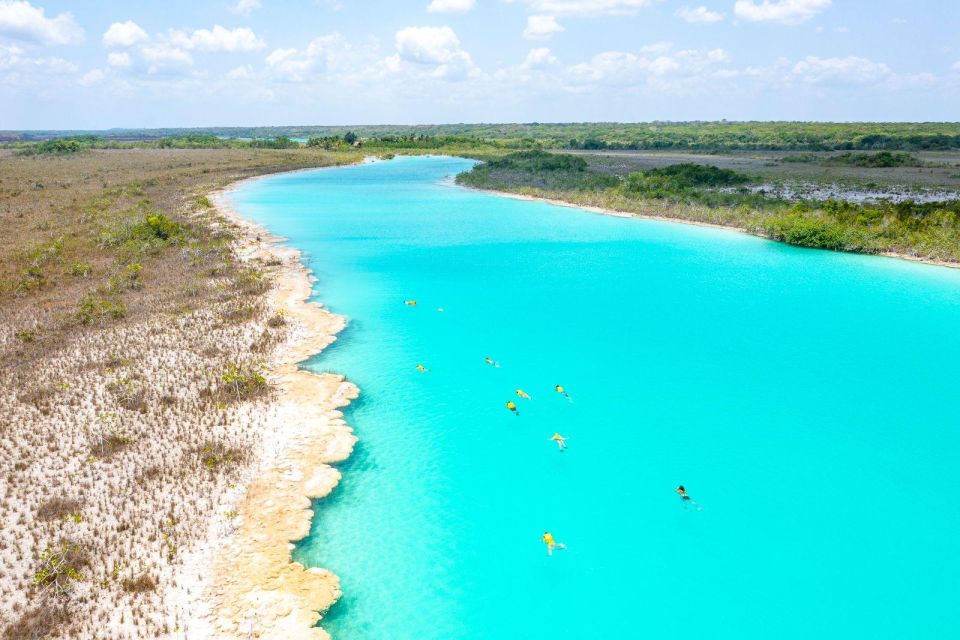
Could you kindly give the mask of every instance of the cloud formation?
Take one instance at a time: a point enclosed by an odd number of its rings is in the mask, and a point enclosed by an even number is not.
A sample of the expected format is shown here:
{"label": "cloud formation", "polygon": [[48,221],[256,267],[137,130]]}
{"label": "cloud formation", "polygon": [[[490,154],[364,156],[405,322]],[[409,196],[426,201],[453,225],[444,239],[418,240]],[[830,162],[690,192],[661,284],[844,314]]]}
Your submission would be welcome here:
{"label": "cloud formation", "polygon": [[723,20],[723,15],[717,12],[709,10],[704,6],[700,6],[695,8],[691,8],[687,6],[682,6],[677,11],[675,15],[689,23],[715,23]]}
{"label": "cloud formation", "polygon": [[231,29],[227,29],[219,25],[215,25],[212,29],[199,29],[189,33],[185,31],[171,31],[169,40],[176,46],[186,49],[207,52],[226,52],[231,53],[255,51],[264,48],[265,44],[250,28],[242,27]]}
{"label": "cloud formation", "polygon": [[427,11],[432,13],[465,12],[471,10],[475,4],[475,0],[432,0],[427,7]]}
{"label": "cloud formation", "polygon": [[472,73],[475,69],[471,56],[462,49],[460,41],[455,32],[448,26],[436,27],[407,27],[398,31],[395,36],[396,54],[387,61],[391,69],[397,70],[402,62],[406,62],[421,66],[435,77],[449,79],[461,79]]}
{"label": "cloud formation", "polygon": [[103,44],[110,47],[129,47],[148,39],[148,34],[136,23],[131,20],[122,23],[118,22],[112,23],[102,37]]}
{"label": "cloud formation", "polygon": [[549,15],[631,15],[644,8],[653,4],[654,0],[520,0],[534,12]]}
{"label": "cloud formation", "polygon": [[234,13],[245,16],[249,16],[254,10],[261,8],[261,0],[239,0],[231,7],[231,11]]}
{"label": "cloud formation", "polygon": [[62,13],[53,18],[48,18],[43,8],[36,7],[24,0],[0,0],[0,35],[28,42],[47,45],[60,45],[75,44],[83,41],[84,33],[70,13]]}
{"label": "cloud formation", "polygon": [[791,25],[805,22],[831,6],[833,0],[763,0],[759,4],[754,0],[737,0],[734,6],[735,15],[744,20],[755,22],[773,22]]}
{"label": "cloud formation", "polygon": [[535,15],[527,17],[527,25],[522,35],[527,39],[543,39],[564,31],[564,27],[558,23],[556,19],[552,16],[544,16]]}

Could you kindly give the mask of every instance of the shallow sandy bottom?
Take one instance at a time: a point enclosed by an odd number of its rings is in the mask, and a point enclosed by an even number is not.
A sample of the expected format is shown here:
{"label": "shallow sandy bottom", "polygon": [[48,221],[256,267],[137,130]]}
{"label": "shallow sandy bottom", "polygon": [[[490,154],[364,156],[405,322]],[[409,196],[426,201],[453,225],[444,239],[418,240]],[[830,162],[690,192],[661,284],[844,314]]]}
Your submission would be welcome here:
{"label": "shallow sandy bottom", "polygon": [[306,567],[291,560],[292,542],[308,534],[312,517],[311,500],[329,494],[340,481],[340,473],[329,464],[348,458],[356,439],[338,409],[357,397],[359,390],[339,375],[318,375],[299,369],[298,364],[330,345],[345,325],[345,320],[308,301],[312,281],[296,250],[277,246],[279,240],[257,225],[239,217],[230,206],[228,193],[218,192],[211,198],[221,213],[238,227],[242,234],[240,256],[245,261],[261,260],[269,264],[280,264],[273,274],[274,289],[269,293],[269,303],[292,327],[293,339],[269,365],[268,379],[276,394],[270,420],[270,452],[265,452],[260,461],[261,470],[249,485],[239,507],[238,527],[217,553],[208,592],[207,633],[213,637],[306,638],[330,638],[323,629],[313,626],[340,596],[339,579],[327,570]]}

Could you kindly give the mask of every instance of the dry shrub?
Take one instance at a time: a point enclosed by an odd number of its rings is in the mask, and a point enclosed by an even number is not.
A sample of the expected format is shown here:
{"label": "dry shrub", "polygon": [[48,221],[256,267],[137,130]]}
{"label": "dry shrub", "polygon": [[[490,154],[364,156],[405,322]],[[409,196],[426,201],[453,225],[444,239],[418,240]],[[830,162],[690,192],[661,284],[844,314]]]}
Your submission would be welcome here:
{"label": "dry shrub", "polygon": [[17,619],[13,621],[2,630],[2,640],[37,640],[54,636],[69,619],[69,615],[66,609],[54,602],[51,606],[38,606],[26,611]]}
{"label": "dry shrub", "polygon": [[129,593],[142,593],[154,591],[157,586],[157,582],[155,578],[149,574],[145,573],[133,578],[126,578],[121,583],[122,588]]}
{"label": "dry shrub", "polygon": [[78,513],[81,509],[81,502],[75,499],[58,497],[44,501],[38,508],[36,512],[36,517],[43,521],[48,521],[61,520],[72,514]]}

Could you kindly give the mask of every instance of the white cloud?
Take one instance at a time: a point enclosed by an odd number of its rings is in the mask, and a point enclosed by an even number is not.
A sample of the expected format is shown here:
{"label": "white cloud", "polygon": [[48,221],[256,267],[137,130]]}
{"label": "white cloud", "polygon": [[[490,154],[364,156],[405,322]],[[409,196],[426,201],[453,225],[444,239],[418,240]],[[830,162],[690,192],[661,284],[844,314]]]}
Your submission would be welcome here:
{"label": "white cloud", "polygon": [[114,47],[128,47],[148,39],[147,33],[137,24],[131,20],[122,23],[116,22],[111,24],[107,30],[103,35],[102,40],[104,45]]}
{"label": "white cloud", "polygon": [[230,30],[216,24],[211,30],[203,29],[195,30],[189,34],[185,31],[174,31],[170,33],[170,40],[175,46],[190,50],[196,50],[208,52],[248,52],[262,49],[266,44],[250,28],[242,27]]}
{"label": "white cloud", "polygon": [[310,76],[324,72],[333,53],[344,48],[343,38],[338,34],[332,34],[313,39],[304,50],[292,48],[282,49],[276,49],[267,56],[266,62],[272,74],[284,80],[296,82],[302,82]]}
{"label": "white cloud", "polygon": [[571,79],[575,84],[627,86],[653,82],[662,83],[668,78],[682,78],[697,77],[713,73],[721,64],[729,61],[729,55],[724,49],[700,50],[684,50],[673,52],[665,52],[666,42],[643,48],[639,53],[610,51],[596,55],[589,61],[572,66],[568,69]]}
{"label": "white cloud", "polygon": [[461,79],[474,71],[475,67],[469,54],[461,48],[461,43],[455,32],[448,26],[440,27],[407,27],[397,32],[395,38],[397,55],[388,60],[388,66],[396,70],[400,62],[407,62],[424,67],[433,67],[429,75],[452,80]]}
{"label": "white cloud", "polygon": [[792,73],[802,81],[815,84],[834,82],[850,83],[868,83],[892,77],[892,71],[889,66],[883,63],[877,63],[865,58],[854,56],[849,56],[842,58],[820,58],[816,56],[809,56],[794,65]]}
{"label": "white cloud", "polygon": [[833,0],[764,0],[759,4],[754,0],[737,0],[734,7],[734,11],[737,17],[749,21],[758,22],[762,21],[786,24],[797,24],[808,20],[831,6]]}
{"label": "white cloud", "polygon": [[952,69],[960,71],[960,60],[958,60],[952,65]]}
{"label": "white cloud", "polygon": [[521,0],[535,12],[550,15],[631,15],[643,8],[653,4],[654,0]]}
{"label": "white cloud", "polygon": [[0,34],[17,39],[49,45],[61,45],[77,43],[83,41],[83,32],[70,13],[62,13],[53,18],[46,17],[44,9],[35,7],[25,0],[0,0]]}
{"label": "white cloud", "polygon": [[129,53],[123,52],[110,52],[107,57],[107,61],[110,66],[120,68],[128,68],[132,66],[132,59]]}
{"label": "white cloud", "polygon": [[0,42],[0,84],[16,88],[48,84],[49,79],[56,78],[57,83],[62,83],[63,77],[77,73],[78,68],[74,63],[58,57],[32,58],[25,55],[24,50],[14,45],[6,45]]}
{"label": "white cloud", "polygon": [[175,69],[193,65],[193,60],[189,53],[177,47],[164,43],[145,46],[141,48],[141,52],[145,60],[150,63],[148,73],[157,73],[163,70]]}
{"label": "white cloud", "polygon": [[253,69],[250,65],[245,65],[234,68],[226,74],[226,78],[230,80],[245,80],[255,78],[255,73]]}
{"label": "white cloud", "polygon": [[92,86],[101,83],[106,78],[106,74],[101,69],[93,69],[82,76],[78,81],[81,86]]}
{"label": "white cloud", "polygon": [[428,12],[436,13],[453,12],[465,12],[471,10],[475,4],[475,0],[432,0],[427,9]]}
{"label": "white cloud", "polygon": [[523,65],[526,68],[543,68],[557,63],[557,59],[548,48],[534,48],[528,54]]}
{"label": "white cloud", "polygon": [[689,23],[714,23],[723,20],[723,15],[717,12],[709,10],[706,6],[700,6],[692,9],[686,6],[683,6],[674,14]]}
{"label": "white cloud", "polygon": [[562,32],[565,30],[563,26],[559,24],[553,16],[543,16],[536,15],[528,17],[526,28],[523,33],[523,37],[527,39],[540,39],[547,38],[556,33]]}
{"label": "white cloud", "polygon": [[249,16],[254,10],[261,8],[261,0],[238,0],[234,6],[232,6],[230,10],[234,13],[245,16]]}

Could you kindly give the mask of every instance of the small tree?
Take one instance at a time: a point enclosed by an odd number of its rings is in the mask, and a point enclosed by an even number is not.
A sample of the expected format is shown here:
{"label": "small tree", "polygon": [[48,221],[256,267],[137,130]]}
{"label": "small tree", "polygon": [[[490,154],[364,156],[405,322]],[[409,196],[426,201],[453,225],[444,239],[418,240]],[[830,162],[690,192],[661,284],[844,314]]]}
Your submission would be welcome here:
{"label": "small tree", "polygon": [[43,593],[59,599],[64,599],[68,597],[75,583],[84,579],[81,570],[89,564],[89,559],[80,545],[66,539],[58,545],[46,548],[41,556],[39,566],[33,577],[34,585],[40,587]]}

